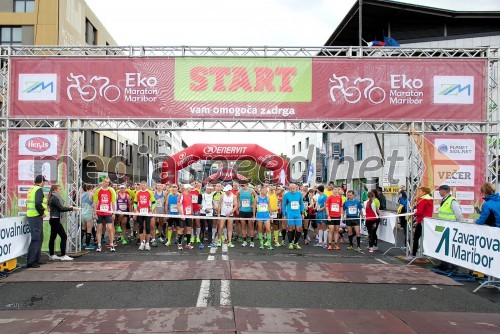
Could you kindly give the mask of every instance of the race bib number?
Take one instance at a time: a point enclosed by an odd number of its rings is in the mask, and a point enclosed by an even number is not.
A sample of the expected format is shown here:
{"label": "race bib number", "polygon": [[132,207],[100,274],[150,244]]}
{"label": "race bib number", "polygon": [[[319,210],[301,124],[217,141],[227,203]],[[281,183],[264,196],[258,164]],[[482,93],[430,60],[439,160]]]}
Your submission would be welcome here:
{"label": "race bib number", "polygon": [[213,215],[213,211],[212,210],[208,210],[207,212],[206,210],[206,216],[208,217],[212,217]]}
{"label": "race bib number", "polygon": [[187,208],[186,206],[185,213],[187,215],[193,214],[192,213],[192,209],[189,205]]}
{"label": "race bib number", "polygon": [[268,210],[268,204],[266,203],[260,203],[258,206],[258,211],[261,212],[267,212]]}
{"label": "race bib number", "polygon": [[298,201],[292,201],[291,204],[291,209],[294,210],[298,210],[300,207],[300,205]]}
{"label": "race bib number", "polygon": [[249,208],[250,206],[250,200],[246,199],[242,199],[242,208]]}
{"label": "race bib number", "polygon": [[359,212],[358,211],[357,207],[353,206],[349,206],[351,207],[348,207],[348,213],[351,215],[355,215]]}
{"label": "race bib number", "polygon": [[339,205],[334,203],[334,204],[331,205],[331,211],[333,212],[337,212],[341,211],[339,209]]}
{"label": "race bib number", "polygon": [[146,214],[149,213],[149,208],[140,208],[140,213]]}
{"label": "race bib number", "polygon": [[99,211],[109,211],[109,205],[107,204],[101,204],[100,207]]}
{"label": "race bib number", "polygon": [[119,207],[120,210],[123,211],[127,210],[128,207],[127,204],[120,204]]}
{"label": "race bib number", "polygon": [[170,204],[170,212],[173,213],[178,213],[178,209],[176,204]]}
{"label": "race bib number", "polygon": [[276,219],[277,217],[277,212],[273,212],[270,214],[271,218],[272,218]]}
{"label": "race bib number", "polygon": [[192,195],[192,202],[193,204],[197,204],[198,202],[198,196],[196,195]]}

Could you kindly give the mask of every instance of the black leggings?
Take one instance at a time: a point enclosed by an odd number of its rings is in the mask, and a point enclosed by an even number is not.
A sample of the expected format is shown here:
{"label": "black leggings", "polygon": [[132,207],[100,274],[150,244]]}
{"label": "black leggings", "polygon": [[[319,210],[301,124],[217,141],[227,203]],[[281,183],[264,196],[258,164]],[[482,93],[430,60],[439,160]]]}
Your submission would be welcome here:
{"label": "black leggings", "polygon": [[419,239],[421,238],[422,234],[422,225],[421,223],[417,223],[415,229],[413,243],[412,255],[415,256],[416,256],[419,246]]}
{"label": "black leggings", "polygon": [[211,239],[213,224],[214,219],[205,219],[206,215],[202,214],[200,214],[200,224],[201,230],[199,238],[200,238],[202,244],[205,236],[205,230],[207,226],[208,228],[208,232],[210,236],[210,241]]}
{"label": "black leggings", "polygon": [[49,253],[51,256],[54,255],[54,245],[56,237],[59,235],[60,239],[60,244],[61,256],[65,256],[66,252],[67,235],[60,221],[60,218],[50,218],[49,223],[51,227],[49,243]]}
{"label": "black leggings", "polygon": [[366,224],[367,230],[368,231],[369,247],[373,247],[375,244],[377,236],[376,235],[378,223],[379,220],[377,219],[375,220],[367,220],[365,224]]}

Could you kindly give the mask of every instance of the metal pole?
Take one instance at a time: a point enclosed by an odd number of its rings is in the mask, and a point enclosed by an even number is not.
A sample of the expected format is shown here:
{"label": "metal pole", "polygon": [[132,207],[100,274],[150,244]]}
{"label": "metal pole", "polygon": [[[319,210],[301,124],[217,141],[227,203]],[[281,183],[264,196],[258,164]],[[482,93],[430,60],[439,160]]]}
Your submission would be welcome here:
{"label": "metal pole", "polygon": [[362,20],[363,22],[362,12],[363,0],[358,0],[359,4],[358,8],[359,28],[359,36],[358,34],[359,41],[359,45],[360,47],[364,46],[362,44]]}

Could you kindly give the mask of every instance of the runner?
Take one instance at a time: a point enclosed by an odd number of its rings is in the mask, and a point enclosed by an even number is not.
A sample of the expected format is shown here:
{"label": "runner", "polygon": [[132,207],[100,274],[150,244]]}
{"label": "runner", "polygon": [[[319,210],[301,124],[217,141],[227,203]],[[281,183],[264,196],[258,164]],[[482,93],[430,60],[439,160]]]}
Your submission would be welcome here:
{"label": "runner", "polygon": [[85,249],[90,250],[95,249],[95,245],[91,244],[91,239],[93,233],[94,235],[94,242],[96,242],[96,238],[94,224],[94,218],[95,214],[94,210],[93,197],[93,186],[89,184],[83,184],[83,190],[84,192],[81,197],[82,211],[81,210],[82,227],[85,232]]}
{"label": "runner", "polygon": [[333,191],[332,196],[328,197],[326,203],[328,223],[328,250],[332,250],[332,239],[334,244],[333,249],[340,250],[340,248],[338,245],[339,232],[339,228],[343,211],[342,206],[342,198],[339,194],[339,188],[334,188]]}
{"label": "runner", "polygon": [[366,219],[365,224],[368,231],[369,245],[369,252],[372,253],[374,252],[374,248],[376,230],[380,215],[379,209],[379,205],[376,200],[376,197],[373,191],[368,191],[368,200],[365,207],[366,215]]}
{"label": "runner", "polygon": [[253,211],[254,203],[254,199],[253,192],[248,186],[247,182],[242,182],[241,186],[242,186],[238,193],[239,217],[244,219],[240,220],[241,234],[243,241],[241,246],[245,247],[249,244],[253,249],[254,245],[254,220],[246,220],[254,217]]}
{"label": "runner", "polygon": [[269,208],[271,221],[273,232],[275,247],[280,247],[281,245],[279,242],[279,233],[280,229],[279,228],[280,220],[278,220],[278,213],[279,203],[278,196],[276,192],[276,185],[272,185],[268,187],[270,190],[268,195],[269,199]]}
{"label": "runner", "polygon": [[316,214],[318,225],[318,234],[319,236],[318,243],[315,245],[325,248],[327,247],[327,239],[328,235],[327,230],[327,226],[326,221],[327,223],[326,202],[328,197],[324,193],[324,186],[320,184],[317,188],[318,194],[318,198],[316,202],[316,208],[317,216]]}
{"label": "runner", "polygon": [[[215,186],[215,190],[213,198],[213,207],[214,215],[215,217],[219,217],[220,208],[223,194],[222,189],[223,188],[221,183],[217,183]],[[217,247],[216,240],[218,225],[218,220],[214,220],[216,221],[212,221],[211,239],[212,241],[209,247],[211,248],[215,248]]]}
{"label": "runner", "polygon": [[[192,197],[193,215],[196,217],[200,216],[201,193],[201,183],[197,181],[193,181],[191,184],[192,188],[190,192]],[[195,243],[200,243],[200,237],[201,227],[200,218],[193,218],[193,228],[195,228],[195,233],[192,232],[191,239],[187,241],[191,244]]]}
{"label": "runner", "polygon": [[219,213],[220,218],[219,224],[218,239],[217,246],[222,246],[222,233],[226,223],[227,223],[227,240],[226,240],[228,247],[234,247],[234,244],[232,242],[233,224],[233,220],[234,214],[237,210],[238,206],[236,196],[232,192],[232,186],[229,184],[224,187],[224,193],[222,196],[222,200]]}
{"label": "runner", "polygon": [[116,211],[116,194],[114,190],[109,187],[110,182],[110,178],[105,178],[102,182],[102,186],[95,191],[93,200],[94,204],[95,216],[97,220],[97,247],[96,252],[102,252],[102,247],[101,243],[102,235],[102,224],[104,223],[109,234],[110,246],[110,251],[115,253],[114,236],[114,226],[113,224],[115,216],[111,211]]}
{"label": "runner", "polygon": [[[255,198],[253,202],[253,209],[255,216],[257,220],[258,228],[258,233],[260,244],[260,249],[264,249],[264,247],[268,247],[269,250],[273,250],[271,236],[271,228],[269,208],[269,203],[270,201],[267,195],[267,187],[261,187],[260,191],[260,195],[255,195]],[[263,231],[264,226],[266,231],[266,241],[264,244]]]}
{"label": "runner", "polygon": [[350,190],[347,193],[347,199],[343,205],[344,215],[344,219],[346,223],[348,230],[349,245],[347,249],[349,250],[353,250],[353,239],[354,235],[353,230],[355,231],[357,244],[357,250],[361,251],[360,222],[359,218],[363,216],[362,211],[362,203],[358,200],[354,199],[354,191]]}
{"label": "runner", "polygon": [[[236,227],[235,231],[233,233],[235,241],[236,239],[241,244],[242,244],[244,240],[242,236],[241,227],[241,223],[239,219],[235,219],[234,223]],[[233,181],[233,188],[231,192],[235,195],[236,199],[237,198],[239,190],[240,190],[240,185],[237,181]],[[234,217],[237,218],[239,217],[239,211],[238,211],[234,213]]]}
{"label": "runner", "polygon": [[[206,192],[202,194],[202,200],[200,212],[201,222],[201,228],[199,249],[204,249],[204,244],[205,230],[207,226],[211,234],[212,231],[214,212],[214,203],[213,205],[214,192],[213,194],[214,187],[208,183],[204,191]],[[209,241],[213,244],[213,239]]]}
{"label": "runner", "polygon": [[[119,185],[119,192],[117,195],[117,211],[124,212],[132,212],[132,201],[129,194],[126,190],[126,185]],[[126,234],[127,228],[127,222],[130,216],[119,214],[117,219],[118,219],[120,229],[121,235],[121,241],[124,246],[128,243]]]}
{"label": "runner", "polygon": [[283,218],[284,214],[284,209],[282,205],[283,197],[285,192],[285,188],[284,187],[280,185],[277,189],[278,203],[278,219],[280,219],[282,242],[281,241],[281,246],[284,246],[285,244],[287,228],[287,224],[286,220],[281,220]]}
{"label": "runner", "polygon": [[139,190],[136,194],[134,204],[135,202],[136,211],[138,214],[136,218],[139,226],[139,233],[140,243],[139,250],[141,251],[145,250],[147,251],[151,250],[149,242],[151,238],[151,221],[150,216],[142,216],[139,214],[148,214],[152,213],[155,209],[156,204],[154,195],[151,190],[147,189],[147,185],[146,181],[141,181]]}
{"label": "runner", "polygon": [[[179,194],[177,185],[171,185],[171,191],[168,195],[165,204],[165,210],[169,215],[173,215],[175,216],[179,215],[179,212],[177,204],[179,199]],[[175,229],[180,227],[180,219],[177,217],[168,217],[168,224],[167,239],[164,246],[168,246],[172,245],[172,234]]]}
{"label": "runner", "polygon": [[301,193],[297,191],[297,185],[293,183],[290,183],[289,186],[290,191],[286,193],[283,197],[282,206],[284,210],[283,218],[287,219],[288,230],[289,250],[295,249],[300,250],[301,248],[298,243],[301,236],[302,228],[302,219],[304,212],[304,205]]}
{"label": "runner", "polygon": [[304,210],[303,231],[304,243],[306,246],[309,242],[307,238],[308,238],[308,234],[309,224],[310,223],[309,218],[309,209],[308,211],[309,205],[309,185],[307,184],[303,184],[302,187],[302,199],[304,203]]}
{"label": "runner", "polygon": [[334,182],[332,181],[330,181],[327,186],[327,188],[328,189],[324,190],[324,194],[328,197],[330,197],[333,193],[334,186]]}
{"label": "runner", "polygon": [[184,247],[188,250],[192,249],[193,247],[191,243],[191,231],[193,224],[193,219],[191,218],[193,215],[193,202],[192,189],[193,187],[189,184],[185,184],[183,188],[184,189],[183,193],[179,196],[177,205],[179,213],[184,216],[190,216],[188,217],[180,217],[180,225],[178,228],[178,251],[183,249],[182,242],[183,244],[184,233],[188,244]]}
{"label": "runner", "polygon": [[[308,205],[306,209],[307,213],[307,216],[309,220],[309,224],[311,225],[314,230],[315,234],[317,234],[318,226],[316,219],[317,218],[316,214],[315,205],[316,207],[316,202],[314,198],[315,196],[315,190],[313,189],[309,189],[308,192],[307,196],[308,198],[308,202],[307,200]],[[305,243],[309,245],[310,239],[311,238],[307,235],[307,231],[306,230],[304,233]],[[310,226],[307,226],[308,231],[309,227]]]}
{"label": "runner", "polygon": [[[151,243],[153,247],[157,247],[156,236],[158,230],[160,229],[161,233],[159,239],[160,243],[164,243],[166,225],[165,218],[161,217],[151,217]],[[155,187],[153,194],[155,198],[156,206],[154,212],[156,214],[165,214],[165,200],[166,198],[164,188],[162,184],[158,183]]]}

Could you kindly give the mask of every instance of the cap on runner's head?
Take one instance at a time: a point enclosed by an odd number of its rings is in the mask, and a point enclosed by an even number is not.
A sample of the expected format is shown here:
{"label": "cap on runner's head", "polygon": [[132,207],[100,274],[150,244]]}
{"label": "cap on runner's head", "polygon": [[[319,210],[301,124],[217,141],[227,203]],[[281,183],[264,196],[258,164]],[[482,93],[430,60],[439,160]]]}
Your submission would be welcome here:
{"label": "cap on runner's head", "polygon": [[37,184],[44,182],[47,182],[47,179],[42,175],[37,175],[35,178],[34,183]]}
{"label": "cap on runner's head", "polygon": [[189,189],[194,188],[189,184],[184,184],[183,188],[184,186],[184,189]]}
{"label": "cap on runner's head", "polygon": [[214,186],[210,184],[207,184],[206,187],[206,189],[214,189]]}
{"label": "cap on runner's head", "polygon": [[231,190],[234,188],[229,184],[227,184],[223,189],[223,191],[227,191],[226,192]]}
{"label": "cap on runner's head", "polygon": [[123,188],[124,189],[127,187],[123,184],[122,183],[119,187],[121,190]]}

